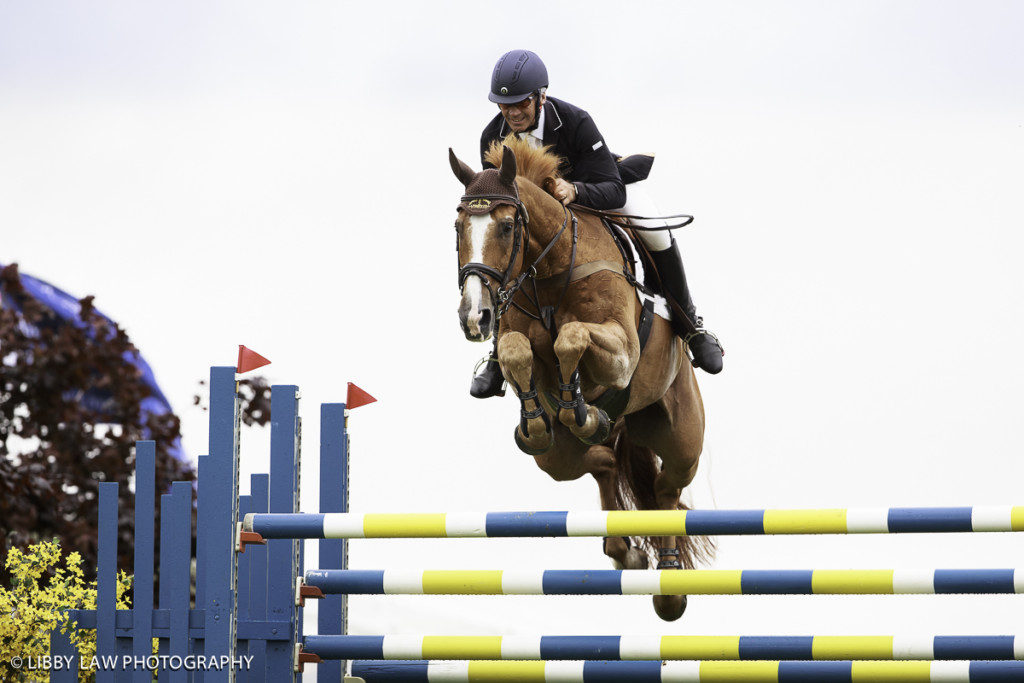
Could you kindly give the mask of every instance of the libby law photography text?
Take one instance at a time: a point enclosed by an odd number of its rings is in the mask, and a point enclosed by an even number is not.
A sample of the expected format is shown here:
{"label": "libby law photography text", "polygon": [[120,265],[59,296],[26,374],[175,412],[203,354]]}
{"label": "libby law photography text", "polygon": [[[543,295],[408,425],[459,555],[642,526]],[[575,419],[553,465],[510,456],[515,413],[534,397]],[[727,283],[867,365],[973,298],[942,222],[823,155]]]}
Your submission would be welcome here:
{"label": "libby law photography text", "polygon": [[[90,659],[82,659],[78,664],[79,670],[148,670],[152,671],[171,670],[205,671],[214,670],[249,670],[253,656],[241,656],[233,658],[226,655],[216,656],[197,655],[179,656],[160,655],[140,656],[123,655],[125,656],[94,656]],[[44,671],[66,670],[75,668],[75,656],[43,656],[22,658],[15,656],[10,659],[11,668],[18,669]]]}

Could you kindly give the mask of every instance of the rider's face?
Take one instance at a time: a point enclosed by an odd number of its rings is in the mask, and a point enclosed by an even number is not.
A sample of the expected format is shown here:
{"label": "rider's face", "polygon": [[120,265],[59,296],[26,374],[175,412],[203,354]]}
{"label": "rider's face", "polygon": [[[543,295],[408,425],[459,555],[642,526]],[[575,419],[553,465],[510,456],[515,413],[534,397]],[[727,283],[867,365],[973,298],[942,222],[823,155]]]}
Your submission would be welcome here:
{"label": "rider's face", "polygon": [[[538,95],[534,94],[517,103],[511,104],[498,104],[500,111],[513,132],[520,133],[529,129],[535,123],[537,112],[537,107],[535,107],[535,99]],[[543,106],[546,100],[545,96],[541,95],[540,105]]]}

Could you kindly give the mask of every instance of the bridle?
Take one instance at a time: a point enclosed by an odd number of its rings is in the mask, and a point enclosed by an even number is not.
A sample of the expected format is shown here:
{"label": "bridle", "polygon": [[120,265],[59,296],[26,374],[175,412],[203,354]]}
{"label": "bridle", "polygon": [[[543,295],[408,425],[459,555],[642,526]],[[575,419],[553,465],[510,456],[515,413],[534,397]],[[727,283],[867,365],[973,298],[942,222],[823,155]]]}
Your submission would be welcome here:
{"label": "bridle", "polygon": [[[461,202],[470,204],[482,200],[494,205],[510,204],[515,207],[513,245],[508,263],[503,272],[482,262],[469,262],[460,267],[458,274],[458,285],[461,290],[470,274],[478,276],[491,295],[492,302],[499,303],[498,295],[506,286],[511,276],[520,249],[525,249],[524,242],[529,243],[529,215],[525,206],[518,197],[518,189],[513,185],[514,195],[494,194],[482,194],[462,195]],[[492,284],[492,280],[497,283],[497,292]],[[458,250],[458,234],[455,248]]]}
{"label": "bridle", "polygon": [[[556,305],[552,307],[540,305],[536,282],[537,266],[548,254],[571,222],[572,228],[572,244],[569,271],[575,266],[576,248],[578,237],[578,220],[573,212],[563,206],[564,218],[561,226],[529,266],[523,268],[519,275],[513,278],[512,274],[519,252],[523,251],[524,258],[530,239],[529,213],[519,197],[517,185],[512,182],[513,194],[468,194],[462,196],[461,201],[467,203],[483,200],[499,205],[514,205],[514,240],[508,263],[503,272],[484,263],[470,262],[460,267],[458,277],[460,290],[470,275],[477,275],[487,288],[496,307],[496,316],[499,320],[511,305],[532,318],[542,321],[550,330],[553,323],[553,316],[564,297],[569,284],[567,280]],[[528,279],[533,282],[534,296],[526,295],[536,310],[534,314],[512,300]],[[491,280],[497,283],[496,289],[492,284]]]}

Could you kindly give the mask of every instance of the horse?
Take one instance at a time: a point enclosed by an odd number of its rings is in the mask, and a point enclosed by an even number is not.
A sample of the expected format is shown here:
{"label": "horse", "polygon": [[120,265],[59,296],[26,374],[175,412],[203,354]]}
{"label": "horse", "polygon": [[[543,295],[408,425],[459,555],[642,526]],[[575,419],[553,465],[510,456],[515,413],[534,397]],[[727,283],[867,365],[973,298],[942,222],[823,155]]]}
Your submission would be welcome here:
{"label": "horse", "polygon": [[[598,216],[561,205],[550,193],[559,174],[559,158],[512,135],[488,149],[485,161],[497,167],[475,172],[449,149],[450,167],[465,189],[456,220],[460,290],[459,321],[468,340],[484,341],[497,334],[497,358],[503,374],[520,399],[520,420],[514,431],[514,442],[556,481],[575,480],[588,473],[597,481],[602,509],[687,509],[680,499],[683,490],[694,478],[703,446],[704,408],[694,371],[668,321],[643,309],[624,255]],[[683,536],[640,539],[605,537],[603,550],[619,568],[644,569],[656,558],[659,569],[692,568],[711,557],[712,546],[706,538]],[[686,608],[686,596],[653,596],[655,612],[666,621],[678,619]]]}

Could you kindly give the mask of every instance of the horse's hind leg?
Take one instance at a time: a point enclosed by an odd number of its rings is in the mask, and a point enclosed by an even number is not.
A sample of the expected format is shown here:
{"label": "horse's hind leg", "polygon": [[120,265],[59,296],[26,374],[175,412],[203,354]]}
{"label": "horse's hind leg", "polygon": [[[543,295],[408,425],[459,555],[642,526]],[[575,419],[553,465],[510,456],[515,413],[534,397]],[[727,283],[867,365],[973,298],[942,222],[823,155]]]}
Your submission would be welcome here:
{"label": "horse's hind leg", "polygon": [[[601,506],[603,510],[620,510],[616,495],[618,484],[614,450],[609,446],[599,445],[589,447],[584,456],[587,468],[598,483]],[[648,565],[646,553],[630,543],[628,537],[604,537],[603,542],[603,551],[615,564],[617,568],[628,569],[646,569]]]}
{"label": "horse's hind leg", "polygon": [[[635,444],[653,450],[661,458],[661,467],[653,479],[653,505],[659,509],[666,510],[685,509],[680,500],[682,490],[694,480],[703,446],[703,410],[691,367],[684,366],[661,401],[626,417],[628,437]],[[706,539],[695,537],[672,536],[651,538],[651,542],[658,552],[659,569],[691,568],[711,551]],[[686,606],[686,596],[654,596],[654,609],[663,620],[674,620],[681,616]]]}
{"label": "horse's hind leg", "polygon": [[550,421],[540,404],[532,375],[533,355],[530,343],[527,337],[520,332],[510,331],[501,336],[498,343],[498,359],[504,373],[517,393],[521,403],[521,420],[515,431],[515,439],[517,446],[527,454],[538,455],[547,451],[552,446],[553,438]]}
{"label": "horse's hind leg", "polygon": [[[655,479],[655,495],[659,510],[675,510],[683,507],[680,501],[683,489],[692,481],[696,473],[698,462],[694,460],[691,467],[681,472],[675,472],[668,468],[662,469]],[[693,548],[694,539],[673,536],[653,538],[659,554],[659,562],[657,566],[658,570],[694,568],[695,560]],[[663,620],[670,621],[678,619],[686,609],[687,599],[685,595],[654,596],[653,600],[655,611]]]}
{"label": "horse's hind leg", "polygon": [[587,444],[600,444],[606,440],[610,432],[610,422],[606,413],[599,408],[586,404],[580,392],[579,366],[585,352],[592,354],[587,367],[596,382],[608,387],[621,388],[627,387],[639,350],[637,343],[634,355],[629,353],[629,340],[625,330],[618,322],[611,321],[600,324],[573,321],[565,324],[559,330],[553,348],[559,365],[560,397],[559,420],[578,438]]}

